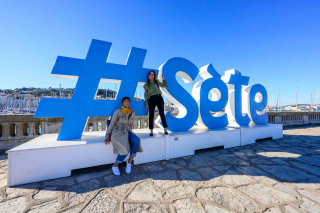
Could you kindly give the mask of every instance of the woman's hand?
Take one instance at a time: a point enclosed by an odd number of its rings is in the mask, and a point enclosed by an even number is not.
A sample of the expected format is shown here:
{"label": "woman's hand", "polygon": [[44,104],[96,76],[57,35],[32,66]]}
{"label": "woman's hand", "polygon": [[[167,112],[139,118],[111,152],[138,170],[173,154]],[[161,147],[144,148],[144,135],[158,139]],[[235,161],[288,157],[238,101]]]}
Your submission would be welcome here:
{"label": "woman's hand", "polygon": [[149,107],[149,106],[147,104],[146,109],[147,111]]}
{"label": "woman's hand", "polygon": [[110,135],[108,134],[105,139],[104,142],[106,145],[110,144]]}
{"label": "woman's hand", "polygon": [[162,78],[164,81],[164,74],[162,74]]}

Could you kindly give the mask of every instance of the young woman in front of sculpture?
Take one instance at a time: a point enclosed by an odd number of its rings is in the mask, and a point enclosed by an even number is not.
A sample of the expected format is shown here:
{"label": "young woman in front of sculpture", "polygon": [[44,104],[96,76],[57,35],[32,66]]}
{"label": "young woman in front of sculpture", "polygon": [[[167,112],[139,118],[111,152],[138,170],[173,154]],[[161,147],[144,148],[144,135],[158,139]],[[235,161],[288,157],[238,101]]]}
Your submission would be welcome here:
{"label": "young woman in front of sculpture", "polygon": [[132,162],[133,158],[136,156],[137,152],[143,152],[142,148],[140,144],[140,139],[134,134],[132,130],[133,128],[135,115],[135,111],[131,109],[130,104],[131,101],[129,97],[124,97],[122,100],[122,107],[116,110],[113,115],[111,122],[108,128],[107,135],[104,141],[106,145],[112,143],[113,147],[113,152],[118,155],[115,163],[112,168],[113,173],[116,175],[121,175],[119,170],[118,165],[123,162],[123,161],[130,152],[130,156],[126,163],[126,172],[129,173],[131,172]]}
{"label": "young woman in front of sculpture", "polygon": [[165,79],[164,78],[164,74],[162,74],[163,83],[162,83],[157,79],[156,74],[152,69],[148,74],[148,79],[144,86],[145,93],[144,93],[146,109],[147,111],[149,108],[149,122],[150,136],[153,136],[153,124],[155,107],[157,106],[158,108],[164,130],[164,132],[167,136],[168,133],[166,129],[167,127],[166,119],[164,113],[164,101],[161,95],[162,94],[160,88],[160,87],[167,88],[167,83]]}

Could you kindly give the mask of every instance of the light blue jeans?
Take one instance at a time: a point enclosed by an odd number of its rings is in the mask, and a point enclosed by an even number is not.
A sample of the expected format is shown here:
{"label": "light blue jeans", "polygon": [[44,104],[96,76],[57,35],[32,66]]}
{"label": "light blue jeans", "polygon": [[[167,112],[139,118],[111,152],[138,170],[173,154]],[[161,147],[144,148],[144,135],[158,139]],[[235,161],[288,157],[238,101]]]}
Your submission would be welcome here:
{"label": "light blue jeans", "polygon": [[134,134],[130,132],[129,133],[129,150],[127,155],[120,155],[119,153],[116,159],[117,164],[118,163],[122,163],[123,161],[130,152],[130,156],[136,156],[136,154],[138,150],[140,145],[140,141],[139,137],[138,137]]}

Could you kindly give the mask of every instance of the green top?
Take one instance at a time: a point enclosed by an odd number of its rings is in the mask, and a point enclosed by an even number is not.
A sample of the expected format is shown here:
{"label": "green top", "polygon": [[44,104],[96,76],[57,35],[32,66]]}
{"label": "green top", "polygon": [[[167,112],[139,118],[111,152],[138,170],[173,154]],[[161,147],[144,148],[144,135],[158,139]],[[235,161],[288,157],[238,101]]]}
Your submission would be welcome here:
{"label": "green top", "polygon": [[[150,97],[150,96],[160,94],[162,94],[156,83],[153,81],[150,86],[150,88],[148,88],[148,83],[145,83],[144,86],[145,93],[144,94],[145,99],[145,103],[146,107],[148,105],[148,101]],[[163,79],[163,83],[162,84],[159,80],[158,82],[159,86],[165,88],[167,87],[167,83],[165,79]]]}

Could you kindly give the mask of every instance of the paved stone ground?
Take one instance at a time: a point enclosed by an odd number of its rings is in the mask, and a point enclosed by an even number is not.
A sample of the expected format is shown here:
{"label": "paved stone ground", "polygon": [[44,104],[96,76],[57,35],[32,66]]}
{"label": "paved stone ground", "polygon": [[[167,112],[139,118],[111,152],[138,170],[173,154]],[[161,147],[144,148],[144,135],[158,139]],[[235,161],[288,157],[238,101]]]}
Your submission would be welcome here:
{"label": "paved stone ground", "polygon": [[123,174],[119,177],[114,176],[109,167],[99,167],[75,172],[71,177],[45,181],[8,188],[6,185],[7,155],[0,155],[0,212],[125,212],[217,212],[221,213],[234,212],[320,212],[320,126],[304,126],[284,129],[284,139],[261,141],[255,144],[223,150],[219,149],[204,150],[192,156],[134,166],[133,172],[129,175],[125,174],[124,165],[120,168]]}

